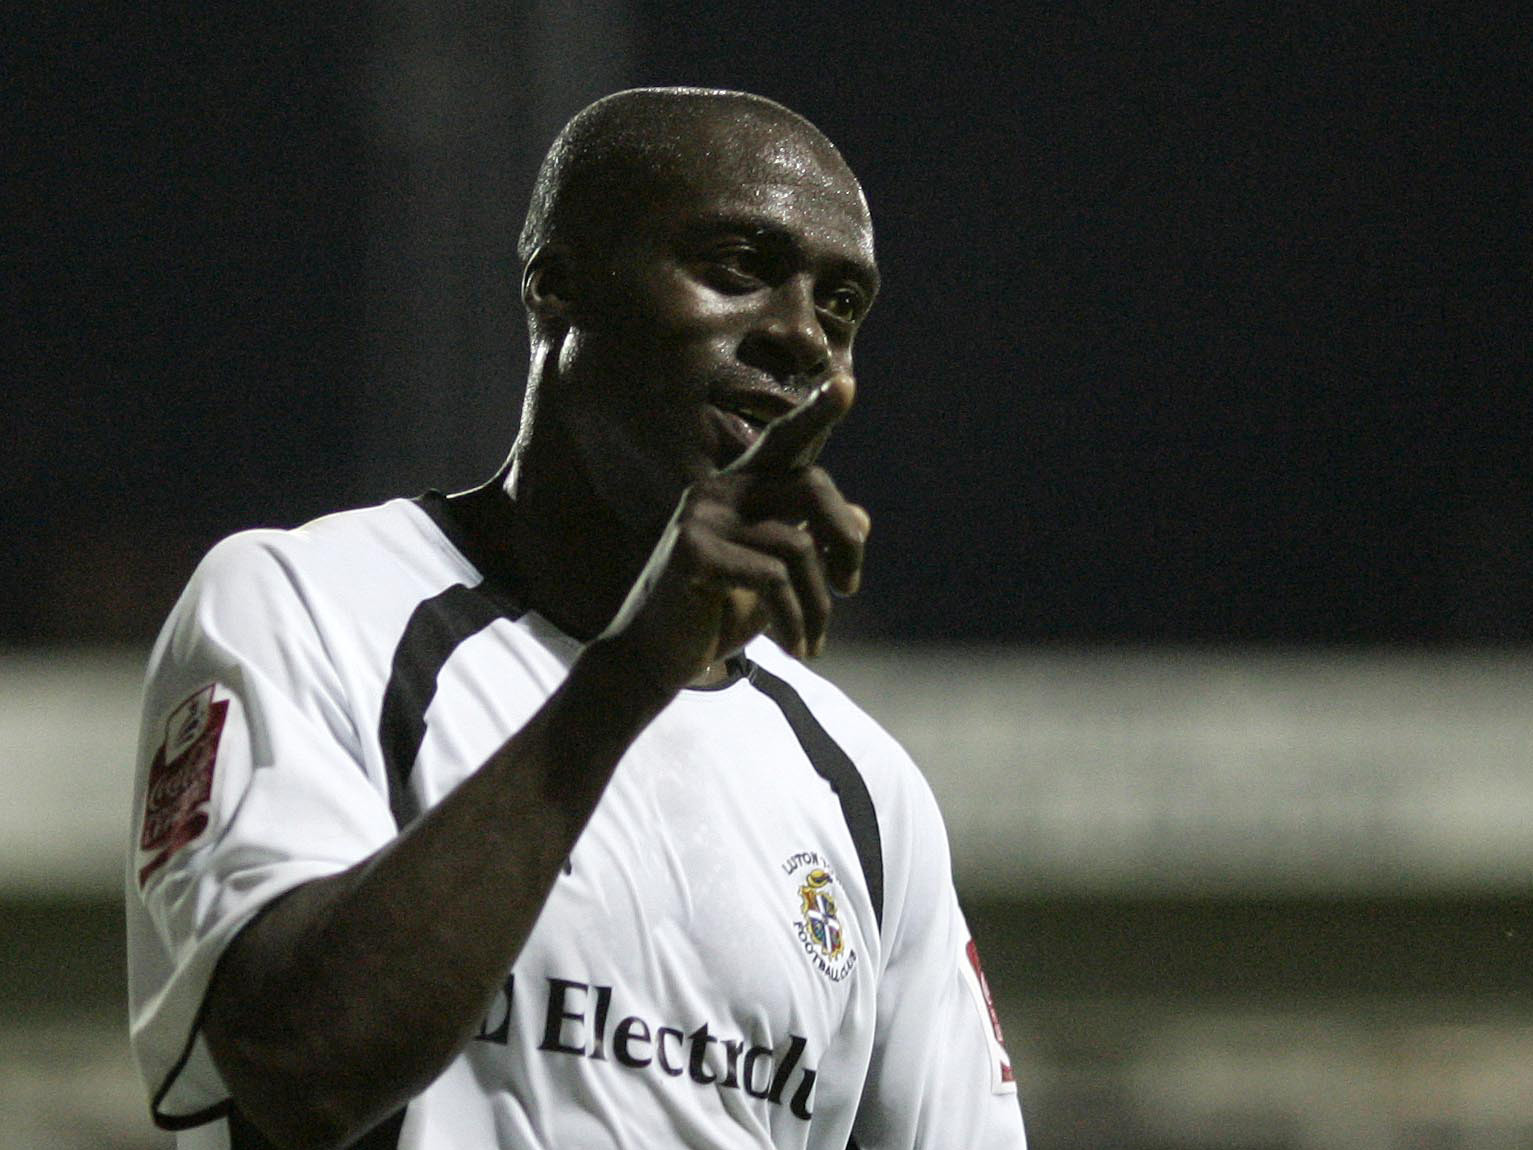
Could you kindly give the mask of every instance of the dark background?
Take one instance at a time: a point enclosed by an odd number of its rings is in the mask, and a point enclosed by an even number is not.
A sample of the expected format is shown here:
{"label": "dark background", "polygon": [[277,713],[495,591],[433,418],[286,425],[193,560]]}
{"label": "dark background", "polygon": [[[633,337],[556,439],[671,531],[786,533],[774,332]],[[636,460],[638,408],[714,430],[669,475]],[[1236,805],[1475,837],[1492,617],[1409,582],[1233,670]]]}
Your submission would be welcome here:
{"label": "dark background", "polygon": [[[1518,6],[1139,3],[896,5],[503,4],[376,0],[354,5],[9,5],[0,21],[4,434],[0,479],[0,652],[22,685],[31,647],[118,645],[134,666],[202,551],[225,533],[486,477],[511,443],[527,360],[513,249],[534,167],[561,123],[593,97],[637,83],[701,83],[757,90],[804,112],[836,140],[864,181],[874,213],[886,289],[859,345],[859,406],[828,454],[840,483],[876,516],[864,593],[840,606],[836,633],[868,639],[1147,646],[1171,668],[1185,645],[1351,647],[1338,672],[1366,682],[1382,661],[1452,647],[1533,647],[1533,482],[1529,475],[1533,23]],[[1064,890],[970,904],[1011,1037],[1038,1150],[1111,1145],[1144,1150],[1492,1150],[1529,1144],[1530,891],[1467,879],[1464,888],[1152,895]],[[0,1147],[160,1150],[125,1055],[120,903],[113,887],[0,896],[0,1111]],[[1331,715],[1330,786],[1360,813],[1356,850],[1373,850],[1347,715]],[[1465,1102],[1475,1067],[1492,1086]]]}
{"label": "dark background", "polygon": [[8,15],[12,265],[5,392],[14,419],[0,497],[9,536],[0,642],[147,639],[207,544],[250,524],[289,525],[348,504],[483,479],[512,439],[526,357],[510,250],[534,166],[559,123],[592,96],[630,84],[688,82],[748,88],[781,99],[821,124],[865,179],[887,287],[859,346],[860,405],[829,456],[842,485],[872,507],[877,525],[866,591],[842,625],[865,638],[1143,642],[1500,643],[1533,639],[1528,416],[1530,23],[1515,5],[1353,8],[1182,4],[966,4],[947,17],[902,15],[900,6],[784,5],[778,15],[647,1],[552,16],[555,6],[206,6],[151,17],[99,6]]}

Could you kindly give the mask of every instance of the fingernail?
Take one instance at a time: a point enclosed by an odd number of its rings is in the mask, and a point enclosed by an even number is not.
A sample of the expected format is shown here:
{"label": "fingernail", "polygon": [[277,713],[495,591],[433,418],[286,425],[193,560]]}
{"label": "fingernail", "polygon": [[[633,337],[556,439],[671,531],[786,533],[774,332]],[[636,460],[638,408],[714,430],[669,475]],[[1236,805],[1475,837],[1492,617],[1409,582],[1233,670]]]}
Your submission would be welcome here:
{"label": "fingernail", "polygon": [[861,538],[864,542],[870,533],[871,529],[871,517],[865,509],[859,506],[854,504],[851,509],[860,522],[860,530]]}

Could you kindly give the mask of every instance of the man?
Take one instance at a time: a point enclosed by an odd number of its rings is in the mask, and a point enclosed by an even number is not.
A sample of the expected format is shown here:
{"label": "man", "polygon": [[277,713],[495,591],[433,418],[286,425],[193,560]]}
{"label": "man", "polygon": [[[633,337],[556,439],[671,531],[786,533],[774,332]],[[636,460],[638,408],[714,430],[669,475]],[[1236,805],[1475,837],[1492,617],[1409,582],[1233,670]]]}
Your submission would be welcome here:
{"label": "man", "polygon": [[572,119],[543,164],[520,245],[533,351],[522,426],[506,469],[480,489],[334,515],[290,532],[244,532],[215,547],[194,576],[151,656],[128,890],[133,1036],[157,1120],[193,1147],[1022,1147],[1012,1074],[952,886],[944,833],[929,791],[893,740],[798,661],[823,647],[833,594],[856,591],[870,522],[813,460],[852,399],[852,342],[878,287],[870,222],[859,185],[834,147],[806,121],[770,101],[738,93],[674,89],[617,93]]}

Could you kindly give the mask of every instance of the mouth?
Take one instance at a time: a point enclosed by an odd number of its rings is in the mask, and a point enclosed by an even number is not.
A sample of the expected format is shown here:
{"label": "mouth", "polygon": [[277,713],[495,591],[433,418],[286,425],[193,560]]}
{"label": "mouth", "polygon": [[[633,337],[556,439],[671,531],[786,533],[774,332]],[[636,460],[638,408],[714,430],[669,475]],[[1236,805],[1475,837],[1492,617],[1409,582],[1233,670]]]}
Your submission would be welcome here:
{"label": "mouth", "polygon": [[712,390],[708,402],[724,432],[735,457],[756,441],[769,423],[793,408],[796,402],[796,396],[783,392],[761,389],[721,388]]}
{"label": "mouth", "polygon": [[715,439],[716,445],[714,464],[720,468],[726,467],[747,450],[760,436],[765,426],[764,422],[735,410],[710,403],[708,410],[715,428]]}
{"label": "mouth", "polygon": [[720,390],[711,395],[709,402],[725,414],[732,415],[748,425],[759,429],[793,408],[797,401],[795,397],[781,392],[753,390]]}

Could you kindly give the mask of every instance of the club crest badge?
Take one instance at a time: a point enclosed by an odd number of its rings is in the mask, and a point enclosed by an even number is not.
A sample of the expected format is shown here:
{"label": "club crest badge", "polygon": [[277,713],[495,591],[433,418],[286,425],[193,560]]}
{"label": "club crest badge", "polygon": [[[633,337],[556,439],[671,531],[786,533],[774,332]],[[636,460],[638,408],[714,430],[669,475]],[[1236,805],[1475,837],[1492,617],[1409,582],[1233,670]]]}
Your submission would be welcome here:
{"label": "club crest badge", "polygon": [[844,935],[837,913],[837,903],[830,874],[821,867],[809,872],[805,883],[799,889],[802,916],[810,938],[814,941],[821,954],[828,959],[838,958],[844,948]]}
{"label": "club crest badge", "polygon": [[831,981],[840,982],[850,976],[858,962],[858,953],[849,938],[847,915],[834,871],[824,857],[815,851],[799,851],[782,863],[783,871],[794,878],[797,916],[793,923],[799,943],[811,965]]}

